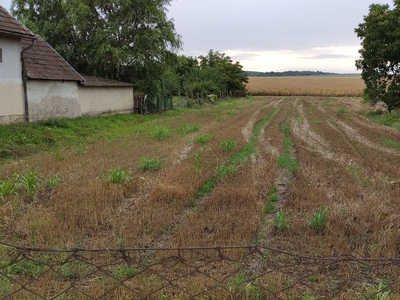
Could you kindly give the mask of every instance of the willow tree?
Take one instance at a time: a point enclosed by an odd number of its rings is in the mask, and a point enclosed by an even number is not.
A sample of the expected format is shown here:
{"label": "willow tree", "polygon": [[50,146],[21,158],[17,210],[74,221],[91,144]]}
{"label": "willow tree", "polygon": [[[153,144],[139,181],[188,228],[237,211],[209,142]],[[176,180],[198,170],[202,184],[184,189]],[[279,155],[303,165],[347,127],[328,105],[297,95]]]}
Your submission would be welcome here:
{"label": "willow tree", "polygon": [[180,37],[175,30],[173,20],[167,19],[167,9],[172,0],[13,0],[11,8],[12,14],[33,31],[41,36],[67,60],[78,72],[131,82],[137,84],[145,92],[152,93],[156,89],[158,81],[173,53],[177,52],[181,45]]}
{"label": "willow tree", "polygon": [[385,104],[389,112],[400,107],[400,0],[394,0],[394,8],[390,9],[389,5],[375,4],[370,5],[368,15],[364,17],[364,22],[360,24],[355,30],[361,41],[362,48],[359,52],[361,56],[356,62],[356,66],[358,70],[362,70],[362,78],[366,85],[364,92],[364,100],[374,105],[380,102]]}

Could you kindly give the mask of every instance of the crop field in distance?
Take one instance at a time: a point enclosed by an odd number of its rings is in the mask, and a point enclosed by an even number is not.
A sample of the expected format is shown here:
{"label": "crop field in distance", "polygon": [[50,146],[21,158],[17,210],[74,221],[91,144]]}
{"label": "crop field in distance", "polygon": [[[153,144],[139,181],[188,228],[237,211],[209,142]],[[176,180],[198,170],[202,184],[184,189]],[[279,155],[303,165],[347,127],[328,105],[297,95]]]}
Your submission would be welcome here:
{"label": "crop field in distance", "polygon": [[[65,249],[177,248],[227,246],[265,245],[291,253],[312,257],[337,257],[345,253],[364,258],[397,257],[400,250],[399,228],[400,220],[400,134],[396,129],[371,123],[361,112],[369,110],[355,97],[262,96],[231,100],[189,110],[175,115],[161,115],[134,125],[121,124],[121,136],[105,136],[98,140],[78,147],[67,147],[39,153],[6,163],[0,167],[0,185],[4,188],[0,203],[0,223],[1,241],[20,246]],[[37,282],[28,287],[41,295],[49,296],[49,285],[61,292],[72,281],[82,277],[84,282],[78,287],[88,294],[79,293],[75,288],[64,292],[71,299],[86,299],[99,297],[120,276],[126,276],[122,286],[111,291],[107,296],[111,299],[128,299],[123,289],[128,286],[142,295],[148,295],[152,287],[160,290],[148,298],[161,299],[186,299],[188,291],[205,293],[203,299],[223,299],[250,274],[237,273],[224,289],[207,289],[211,274],[218,279],[232,273],[236,265],[220,263],[214,266],[181,271],[177,265],[168,265],[168,269],[177,274],[187,274],[172,282],[183,289],[163,291],[162,287],[171,274],[157,277],[155,269],[150,273],[121,268],[108,273],[111,277],[91,276],[84,266],[78,265],[52,269],[41,276],[28,272],[29,266],[18,262],[5,269],[0,269],[0,297],[13,293],[8,299],[32,299],[21,282],[35,277]],[[366,274],[362,270],[340,268],[336,270],[327,268],[323,275],[308,276],[304,285],[294,285],[279,295],[279,299],[318,299],[318,289],[329,291],[330,299],[360,299],[373,295],[388,278],[382,277],[363,279]],[[248,88],[263,93],[274,87],[288,93],[301,85],[304,92],[316,93],[330,90],[335,84],[327,83],[324,78],[251,78]],[[288,271],[283,273],[267,273],[257,279],[257,284],[276,291],[288,286]],[[341,91],[358,93],[362,88],[361,79],[337,78]],[[335,277],[350,278],[357,270],[361,284],[342,289],[341,285],[353,280],[341,281]],[[266,299],[250,285],[244,285],[243,290],[253,295],[241,299]],[[148,264],[163,258],[152,253],[140,258]],[[249,264],[254,272],[263,266],[263,260],[255,258]],[[242,248],[230,254],[240,262],[246,254]],[[7,261],[8,248],[1,246],[0,263]],[[400,295],[393,290],[390,299],[399,299]],[[7,185],[13,190],[9,193],[4,192]],[[399,278],[400,270],[395,268],[395,275]],[[300,266],[292,272],[303,272]],[[278,253],[271,261],[280,260]],[[43,253],[37,260],[46,259]],[[136,271],[139,275],[129,279]]]}
{"label": "crop field in distance", "polygon": [[251,95],[264,96],[323,96],[344,97],[342,96],[358,97],[362,96],[363,89],[366,87],[360,76],[339,76],[319,76],[279,77],[250,77],[247,86],[248,93]]}

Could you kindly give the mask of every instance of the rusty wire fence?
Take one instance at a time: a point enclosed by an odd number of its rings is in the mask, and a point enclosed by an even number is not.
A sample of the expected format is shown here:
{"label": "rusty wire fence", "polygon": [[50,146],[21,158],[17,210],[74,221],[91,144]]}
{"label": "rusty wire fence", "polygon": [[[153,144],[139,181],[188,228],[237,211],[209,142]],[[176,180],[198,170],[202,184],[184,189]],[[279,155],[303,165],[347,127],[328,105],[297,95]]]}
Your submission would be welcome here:
{"label": "rusty wire fence", "polygon": [[194,248],[170,249],[82,249],[62,250],[20,247],[0,242],[0,299],[302,299],[306,300],[319,299],[400,299],[400,258],[391,258],[367,259],[344,255],[332,258],[308,257],[294,254],[264,246]]}

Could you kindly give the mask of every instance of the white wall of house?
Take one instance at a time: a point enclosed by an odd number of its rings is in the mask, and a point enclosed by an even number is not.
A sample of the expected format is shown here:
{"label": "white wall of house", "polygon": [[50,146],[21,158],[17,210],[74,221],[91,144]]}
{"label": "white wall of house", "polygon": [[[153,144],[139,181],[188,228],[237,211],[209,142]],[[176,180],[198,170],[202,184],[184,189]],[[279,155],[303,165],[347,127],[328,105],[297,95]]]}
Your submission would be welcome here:
{"label": "white wall of house", "polygon": [[74,81],[64,81],[42,80],[33,80],[31,79],[27,81],[28,99],[29,120],[32,121],[46,120],[44,119],[65,117],[70,118],[81,116],[81,109],[78,94],[78,83]]}
{"label": "white wall of house", "polygon": [[110,113],[127,112],[133,112],[133,87],[97,87],[79,86],[79,99],[81,106],[82,111],[82,115],[98,115]]}
{"label": "white wall of house", "polygon": [[24,95],[23,88],[21,59],[20,55],[21,51],[21,46],[20,39],[10,38],[0,36],[0,47],[2,54],[2,61],[0,64],[0,123],[11,123],[24,121],[25,115]]}

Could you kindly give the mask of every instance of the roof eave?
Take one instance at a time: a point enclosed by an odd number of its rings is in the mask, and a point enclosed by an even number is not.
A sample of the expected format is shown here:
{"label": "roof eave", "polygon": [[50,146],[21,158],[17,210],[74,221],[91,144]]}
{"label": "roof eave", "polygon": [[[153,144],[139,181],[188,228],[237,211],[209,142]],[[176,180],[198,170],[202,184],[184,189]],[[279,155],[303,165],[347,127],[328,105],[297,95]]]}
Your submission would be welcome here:
{"label": "roof eave", "polygon": [[0,35],[3,36],[18,38],[23,38],[21,37],[30,38],[35,38],[35,36],[34,34],[32,35],[17,33],[8,31],[0,30]]}

